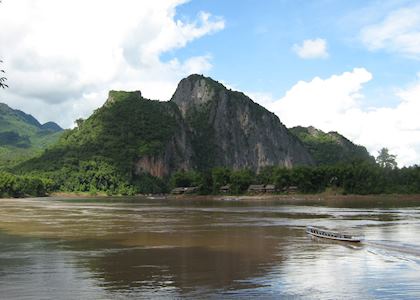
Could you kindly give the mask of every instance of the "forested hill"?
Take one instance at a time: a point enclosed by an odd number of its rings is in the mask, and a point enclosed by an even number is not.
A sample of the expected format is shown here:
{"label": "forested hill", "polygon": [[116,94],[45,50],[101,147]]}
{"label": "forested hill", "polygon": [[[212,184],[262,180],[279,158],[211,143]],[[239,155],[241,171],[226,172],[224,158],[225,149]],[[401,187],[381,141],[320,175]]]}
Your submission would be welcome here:
{"label": "forested hill", "polygon": [[60,126],[53,122],[48,122],[44,124],[39,123],[34,117],[19,110],[12,109],[7,105],[3,103],[0,103],[0,168],[10,167],[18,163],[41,153],[43,149],[56,142],[63,130]]}
{"label": "forested hill", "polygon": [[214,80],[198,75],[193,75],[181,81],[171,101],[164,102],[149,100],[142,97],[140,92],[111,91],[105,104],[86,120],[78,123],[78,127],[63,135],[58,144],[43,155],[22,165],[25,170],[56,170],[68,165],[97,160],[110,164],[122,176],[129,179],[145,173],[162,178],[178,170],[209,170],[214,167],[221,166],[237,169],[248,168],[256,171],[265,166],[273,165],[291,167],[295,165],[313,165],[313,159],[298,139],[290,133],[275,115],[254,102],[242,93],[230,91]]}
{"label": "forested hill", "polygon": [[332,165],[340,163],[348,163],[358,161],[375,162],[375,160],[364,147],[353,143],[343,136],[336,132],[330,132],[326,133],[311,126],[309,127],[305,127],[298,126],[289,129],[295,136],[299,138],[311,154],[316,162],[317,165]]}
{"label": "forested hill", "polygon": [[[300,192],[319,192],[331,187],[341,189],[345,193],[374,193],[400,191],[417,192],[418,168],[402,170],[380,167],[363,147],[356,145],[336,132],[325,133],[312,127],[287,129],[274,114],[254,102],[241,92],[232,91],[212,79],[199,75],[191,75],[180,82],[171,100],[164,102],[146,99],[138,92],[111,91],[106,102],[85,120],[77,120],[77,127],[63,132],[58,141],[39,156],[25,161],[11,170],[17,174],[16,182],[39,179],[46,183],[39,185],[46,187],[35,194],[42,194],[44,190],[90,192],[104,191],[110,194],[158,193],[169,191],[169,187],[182,186],[199,186],[201,193],[218,193],[221,186],[232,184],[232,193],[244,193],[250,184],[273,184],[281,190],[290,186],[297,186]],[[29,192],[10,191],[10,187],[5,187],[4,195],[25,194]],[[386,179],[392,177],[396,183],[393,187]],[[9,182],[10,174],[6,174],[4,182]]]}

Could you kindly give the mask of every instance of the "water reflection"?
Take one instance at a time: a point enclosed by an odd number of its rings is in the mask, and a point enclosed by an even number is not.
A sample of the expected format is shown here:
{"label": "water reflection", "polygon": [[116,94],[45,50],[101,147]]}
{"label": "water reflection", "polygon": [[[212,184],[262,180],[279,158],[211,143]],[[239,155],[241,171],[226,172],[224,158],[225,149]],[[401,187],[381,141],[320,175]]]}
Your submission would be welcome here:
{"label": "water reflection", "polygon": [[[252,297],[277,298],[281,296],[297,296],[301,298],[413,298],[420,297],[420,250],[420,238],[417,233],[420,228],[420,202],[415,206],[412,199],[398,208],[393,201],[382,207],[370,203],[361,209],[359,199],[346,205],[303,201],[298,203],[256,202],[184,201],[152,200],[133,198],[121,199],[56,201],[52,200],[0,200],[0,289],[6,298],[38,299],[43,298],[72,298],[95,299],[99,298],[200,297]],[[310,237],[305,234],[305,227],[310,224],[335,229],[350,229],[363,233],[368,241],[358,245]]]}

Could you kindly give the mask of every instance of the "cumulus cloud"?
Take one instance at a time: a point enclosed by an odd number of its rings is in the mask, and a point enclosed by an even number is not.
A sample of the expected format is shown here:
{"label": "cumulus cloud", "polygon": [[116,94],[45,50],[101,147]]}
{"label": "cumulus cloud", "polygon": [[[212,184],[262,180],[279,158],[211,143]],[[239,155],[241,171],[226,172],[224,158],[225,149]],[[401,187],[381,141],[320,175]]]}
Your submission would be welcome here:
{"label": "cumulus cloud", "polygon": [[300,57],[304,59],[328,58],[327,43],[325,39],[318,38],[313,40],[307,39],[309,40],[304,40],[301,45],[295,44],[293,45],[292,50]]}
{"label": "cumulus cloud", "polygon": [[291,127],[299,125],[308,126],[312,125],[324,131],[338,131],[356,143],[366,146],[375,157],[381,147],[388,147],[392,153],[397,154],[397,159],[400,166],[420,164],[420,128],[418,117],[420,110],[420,80],[405,88],[398,91],[395,96],[399,99],[399,104],[392,108],[371,108],[365,109],[363,103],[365,98],[363,94],[363,85],[372,80],[373,76],[369,71],[363,68],[356,68],[350,71],[324,79],[317,77],[308,82],[300,81],[293,86],[281,99],[270,99],[266,94],[262,94],[262,101],[259,101],[259,94],[253,94],[254,98],[271,111],[275,112],[286,126]]}
{"label": "cumulus cloud", "polygon": [[146,97],[165,100],[169,99],[174,90],[179,79],[193,72],[200,73],[208,71],[211,67],[211,56],[207,53],[182,60],[176,58],[165,62],[160,58],[163,53],[186,46],[191,41],[224,29],[224,20],[207,12],[200,12],[192,21],[184,21],[176,17],[176,8],[186,0],[163,0],[147,1],[125,0],[81,0],[65,1],[43,0],[3,1],[0,11],[0,43],[2,47],[0,55],[5,62],[10,89],[3,92],[0,101],[6,102],[12,106],[34,114],[41,121],[53,120],[66,127],[71,126],[76,118],[87,116],[105,101],[107,91],[111,89],[141,90]]}
{"label": "cumulus cloud", "polygon": [[[317,125],[328,130],[334,130],[336,123],[335,117],[340,116],[358,107],[362,96],[360,92],[362,85],[372,79],[372,74],[363,68],[355,68],[353,71],[331,76],[330,78],[324,79],[317,77],[308,82],[300,81],[291,88],[281,100],[272,104],[271,108],[280,115],[282,120],[289,126],[304,125],[302,126]],[[298,119],[295,113],[297,109],[301,110]]]}
{"label": "cumulus cloud", "polygon": [[390,52],[399,53],[412,58],[420,59],[420,5],[414,7],[399,9],[388,14],[381,22],[364,27],[360,33],[360,39],[371,51],[375,51],[383,49]]}

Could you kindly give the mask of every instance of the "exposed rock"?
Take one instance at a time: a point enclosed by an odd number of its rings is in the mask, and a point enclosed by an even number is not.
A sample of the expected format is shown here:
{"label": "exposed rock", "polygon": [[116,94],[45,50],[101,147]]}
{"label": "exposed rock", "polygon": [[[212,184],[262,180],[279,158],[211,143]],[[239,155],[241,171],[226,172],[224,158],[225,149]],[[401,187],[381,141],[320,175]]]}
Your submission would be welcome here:
{"label": "exposed rock", "polygon": [[138,174],[145,172],[157,177],[163,177],[168,175],[175,170],[188,170],[192,169],[192,148],[188,138],[187,137],[187,130],[181,116],[175,112],[175,116],[177,121],[177,130],[175,130],[174,134],[170,140],[166,145],[163,153],[159,155],[146,155],[139,158],[135,164],[135,173]]}
{"label": "exposed rock", "polygon": [[264,166],[281,165],[288,167],[301,164],[313,164],[313,159],[298,139],[289,133],[287,129],[280,121],[277,116],[254,102],[248,97],[242,93],[228,90],[221,84],[211,79],[198,75],[192,75],[181,81],[171,101],[175,102],[180,109],[190,129],[195,161],[195,165],[200,169],[204,169],[216,166],[225,166],[236,169],[249,168],[258,171]]}
{"label": "exposed rock", "polygon": [[[108,97],[104,105],[104,106],[108,106],[113,104],[120,99],[122,98],[117,96],[122,93],[128,93],[125,91],[118,91],[112,90],[108,92]],[[131,91],[130,94],[135,95],[139,98],[137,99],[141,99],[142,97],[141,91]]]}
{"label": "exposed rock", "polygon": [[194,74],[182,80],[179,84],[171,100],[177,104],[181,112],[185,118],[187,111],[193,107],[197,107],[207,103],[215,98],[215,90],[214,85],[212,86],[213,81],[212,80],[199,75]]}

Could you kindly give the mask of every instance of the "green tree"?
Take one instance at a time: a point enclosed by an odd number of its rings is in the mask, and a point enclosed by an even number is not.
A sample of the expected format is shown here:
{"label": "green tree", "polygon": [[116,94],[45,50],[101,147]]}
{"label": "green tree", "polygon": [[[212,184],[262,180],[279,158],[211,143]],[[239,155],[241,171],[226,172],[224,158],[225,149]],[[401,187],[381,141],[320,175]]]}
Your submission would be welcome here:
{"label": "green tree", "polygon": [[292,171],[291,170],[284,167],[277,167],[273,172],[272,178],[272,182],[274,183],[277,189],[282,190],[287,187],[291,185],[292,185],[291,180],[291,175]]}
{"label": "green tree", "polygon": [[200,173],[193,171],[188,171],[180,170],[182,171],[175,172],[171,177],[171,186],[174,187],[187,187],[198,186],[200,185],[202,181],[202,177]]}
{"label": "green tree", "polygon": [[231,190],[233,194],[239,194],[245,192],[251,183],[252,184],[254,181],[255,175],[251,170],[247,169],[233,171],[232,170],[230,180],[231,186]]}
{"label": "green tree", "polygon": [[390,154],[388,148],[382,148],[378,153],[378,155],[376,159],[376,161],[380,167],[389,169],[393,169],[397,168],[396,155]]}
{"label": "green tree", "polygon": [[220,188],[225,185],[230,183],[231,170],[227,168],[223,167],[215,167],[217,168],[213,168],[211,173],[213,186],[213,192],[217,194],[218,193]]}
{"label": "green tree", "polygon": [[75,122],[78,129],[79,128],[82,126],[82,125],[84,121],[84,119],[82,118],[78,118],[78,120],[77,118]]}

